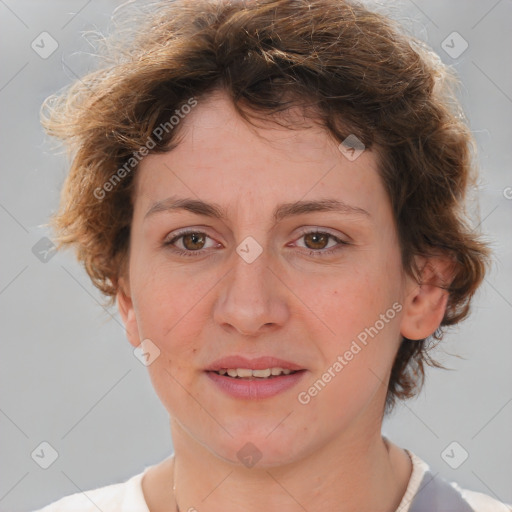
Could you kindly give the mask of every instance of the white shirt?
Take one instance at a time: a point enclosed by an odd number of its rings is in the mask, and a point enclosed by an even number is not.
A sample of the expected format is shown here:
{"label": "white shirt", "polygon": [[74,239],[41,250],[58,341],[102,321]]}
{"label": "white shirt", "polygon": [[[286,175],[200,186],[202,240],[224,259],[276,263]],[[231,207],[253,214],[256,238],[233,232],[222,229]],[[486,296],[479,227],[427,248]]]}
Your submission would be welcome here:
{"label": "white shirt", "polygon": [[[34,512],[97,512],[101,510],[105,512],[150,512],[144,497],[141,484],[144,476],[152,466],[147,466],[142,472],[121,483],[116,483],[99,488],[66,496]],[[456,483],[450,482],[451,486],[460,494],[461,500],[475,512],[512,512],[512,506],[504,504],[485,494],[460,488]],[[398,507],[396,512],[409,512],[414,498],[420,489],[420,485],[426,472],[430,470],[428,464],[405,448],[412,461],[412,473],[405,493]],[[421,491],[428,493],[430,488],[426,484]],[[446,512],[442,511],[429,510],[429,512]]]}

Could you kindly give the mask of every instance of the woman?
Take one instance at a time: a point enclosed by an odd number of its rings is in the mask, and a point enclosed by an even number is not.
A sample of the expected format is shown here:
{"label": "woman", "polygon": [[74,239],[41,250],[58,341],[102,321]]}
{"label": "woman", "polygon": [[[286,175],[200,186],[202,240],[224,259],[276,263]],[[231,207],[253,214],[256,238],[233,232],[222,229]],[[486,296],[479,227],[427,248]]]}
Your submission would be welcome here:
{"label": "woman", "polygon": [[120,308],[128,339],[149,371],[154,388],[170,416],[174,454],[123,483],[65,497],[41,510],[192,511],[329,511],[416,512],[428,510],[505,511],[507,506],[484,494],[461,489],[432,474],[424,461],[381,436],[382,420],[398,400],[414,396],[421,388],[424,363],[436,364],[427,355],[428,340],[442,338],[442,328],[457,323],[467,316],[471,299],[483,279],[489,251],[463,220],[464,194],[472,175],[471,136],[449,86],[450,73],[425,45],[403,34],[393,22],[354,3],[337,0],[265,0],[233,1],[179,0],[151,6],[129,47],[109,42],[112,61],[47,102],[43,122],[49,133],[67,141],[74,157],[54,223],[61,246],[73,245],[95,285]]}

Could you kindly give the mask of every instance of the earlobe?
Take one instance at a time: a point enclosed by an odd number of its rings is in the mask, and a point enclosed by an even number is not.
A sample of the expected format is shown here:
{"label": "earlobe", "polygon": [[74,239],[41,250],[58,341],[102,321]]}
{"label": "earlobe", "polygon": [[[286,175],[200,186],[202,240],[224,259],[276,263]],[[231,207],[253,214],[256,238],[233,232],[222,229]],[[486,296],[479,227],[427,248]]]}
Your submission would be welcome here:
{"label": "earlobe", "polygon": [[453,279],[455,266],[453,260],[448,256],[422,257],[416,259],[420,273],[420,282],[413,282],[404,301],[404,312],[401,324],[401,335],[410,340],[420,340],[432,335],[440,325],[444,317],[449,296],[448,288]]}
{"label": "earlobe", "polygon": [[118,284],[118,290],[116,295],[117,305],[125,327],[126,335],[130,343],[136,348],[140,344],[140,338],[138,332],[138,328],[133,303],[130,293],[129,286],[124,278],[120,278]]}

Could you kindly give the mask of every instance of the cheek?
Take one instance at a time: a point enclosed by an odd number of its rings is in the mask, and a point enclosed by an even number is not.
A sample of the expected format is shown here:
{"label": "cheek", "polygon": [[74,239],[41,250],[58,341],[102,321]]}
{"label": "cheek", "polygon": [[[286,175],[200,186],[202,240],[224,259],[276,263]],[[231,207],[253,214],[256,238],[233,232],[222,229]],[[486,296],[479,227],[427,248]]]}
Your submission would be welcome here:
{"label": "cheek", "polygon": [[187,279],[183,272],[165,270],[161,267],[155,268],[148,265],[141,273],[135,293],[135,310],[141,339],[149,339],[158,347],[159,355],[147,368],[156,393],[169,411],[179,411],[182,404],[187,403],[186,389],[192,389],[195,374],[191,371],[191,367],[196,359],[204,323],[204,296],[211,286],[190,286],[190,278]]}
{"label": "cheek", "polygon": [[319,316],[336,336],[347,340],[347,336],[354,336],[364,328],[374,324],[378,320],[380,315],[386,312],[399,297],[398,288],[394,283],[390,282],[391,268],[383,279],[382,270],[374,267],[367,271],[354,269],[341,275],[326,280],[320,285],[311,285],[307,291],[308,303],[312,311],[319,311]]}
{"label": "cheek", "polygon": [[[372,401],[385,392],[384,388],[388,373],[391,368],[399,339],[399,321],[400,305],[395,299],[395,291],[377,285],[375,276],[359,274],[351,276],[332,284],[327,290],[324,286],[324,300],[316,303],[330,331],[323,329],[323,335],[316,338],[317,347],[322,355],[322,365],[312,380],[305,385],[303,391],[312,390],[311,402],[307,409],[312,418],[329,417],[335,424],[342,424],[356,415]],[[314,293],[319,294],[321,290],[317,289]],[[317,393],[318,399],[312,397]]]}
{"label": "cheek", "polygon": [[163,264],[158,265],[151,263],[140,266],[141,270],[134,287],[135,307],[139,332],[142,337],[151,339],[160,349],[164,353],[184,360],[195,350],[194,341],[201,339],[201,332],[208,318],[206,308],[208,297],[220,277],[203,272],[200,279],[191,272],[184,268],[180,269]]}
{"label": "cheek", "polygon": [[343,370],[334,373],[342,378],[337,379],[338,385],[344,388],[343,396],[350,397],[354,393],[363,393],[363,388],[373,389],[379,385],[379,379],[384,379],[391,366],[400,338],[400,314],[401,308],[398,282],[399,277],[393,275],[397,268],[390,268],[385,275],[383,270],[384,264],[379,268],[377,263],[366,271],[361,270],[348,273],[311,290],[310,296],[315,298],[315,308],[328,330],[324,327],[322,336],[316,338],[319,349],[322,353],[322,359],[326,369],[332,366],[341,355]]}

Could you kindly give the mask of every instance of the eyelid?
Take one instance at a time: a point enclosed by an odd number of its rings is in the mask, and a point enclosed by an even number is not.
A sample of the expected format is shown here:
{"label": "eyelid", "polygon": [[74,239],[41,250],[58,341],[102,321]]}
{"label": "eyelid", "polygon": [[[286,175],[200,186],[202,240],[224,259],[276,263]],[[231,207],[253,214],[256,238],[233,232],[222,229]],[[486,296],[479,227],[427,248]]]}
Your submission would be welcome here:
{"label": "eyelid", "polygon": [[168,241],[173,239],[181,235],[192,233],[202,233],[212,238],[208,233],[210,229],[208,226],[199,225],[195,226],[187,227],[183,228],[179,228],[169,233],[164,237],[164,241]]}
{"label": "eyelid", "polygon": [[331,230],[330,228],[326,228],[318,226],[304,226],[300,228],[299,237],[303,236],[307,234],[316,233],[327,234],[345,243],[349,243],[350,238],[346,235],[337,231]]}

